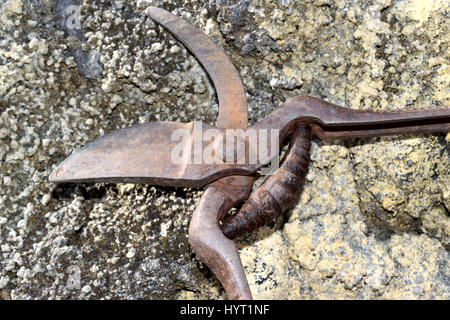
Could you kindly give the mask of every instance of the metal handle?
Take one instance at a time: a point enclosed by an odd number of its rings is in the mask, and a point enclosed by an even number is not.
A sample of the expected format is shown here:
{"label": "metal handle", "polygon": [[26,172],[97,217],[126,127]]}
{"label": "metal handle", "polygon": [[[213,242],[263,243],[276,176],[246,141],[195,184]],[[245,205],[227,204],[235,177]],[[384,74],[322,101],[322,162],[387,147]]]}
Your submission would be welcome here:
{"label": "metal handle", "polygon": [[248,300],[252,298],[244,270],[243,269],[237,248],[234,242],[224,236],[219,226],[219,222],[230,209],[237,203],[247,198],[249,193],[251,184],[249,180],[252,177],[234,176],[219,180],[209,185],[206,189],[193,214],[189,229],[189,242],[197,256],[208,266],[221,282],[225,289],[230,300],[243,299]]}
{"label": "metal handle", "polygon": [[304,124],[297,124],[292,135],[290,146],[283,160],[281,167],[275,171],[275,173],[266,179],[260,187],[253,192],[237,214],[226,219],[223,222],[222,230],[227,237],[232,239],[244,233],[252,231],[272,220],[291,206],[295,199],[296,194],[302,189],[310,158],[311,132],[311,126]]}

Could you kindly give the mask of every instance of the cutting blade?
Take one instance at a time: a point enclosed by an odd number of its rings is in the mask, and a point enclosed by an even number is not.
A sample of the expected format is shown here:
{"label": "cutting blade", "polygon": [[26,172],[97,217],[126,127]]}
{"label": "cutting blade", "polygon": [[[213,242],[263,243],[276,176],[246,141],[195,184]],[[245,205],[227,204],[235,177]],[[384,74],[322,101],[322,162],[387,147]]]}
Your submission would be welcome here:
{"label": "cutting blade", "polygon": [[159,23],[169,31],[193,53],[205,69],[213,82],[217,93],[219,105],[219,111],[216,126],[219,128],[246,128],[248,119],[248,107],[244,88],[238,72],[229,58],[213,41],[188,22],[178,17],[163,9],[155,7],[150,7],[145,11],[152,19]]}
{"label": "cutting blade", "polygon": [[257,165],[252,166],[234,163],[226,163],[214,156],[214,146],[212,142],[203,140],[202,133],[210,129],[218,130],[211,126],[204,124],[192,122],[188,123],[166,122],[150,122],[116,130],[93,141],[75,152],[54,169],[49,179],[54,182],[106,182],[119,183],[124,182],[168,186],[180,186],[191,187],[202,186],[215,180],[235,174],[242,175],[251,175],[257,170]]}

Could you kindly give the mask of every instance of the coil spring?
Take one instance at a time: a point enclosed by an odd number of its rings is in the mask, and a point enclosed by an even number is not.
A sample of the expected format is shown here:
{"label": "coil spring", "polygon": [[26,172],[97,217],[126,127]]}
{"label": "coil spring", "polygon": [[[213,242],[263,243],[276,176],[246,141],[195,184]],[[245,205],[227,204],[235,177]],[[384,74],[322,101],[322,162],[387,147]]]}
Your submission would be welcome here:
{"label": "coil spring", "polygon": [[306,124],[297,124],[292,135],[289,148],[286,153],[281,166],[270,176],[265,180],[261,186],[254,191],[240,209],[238,213],[223,220],[222,229],[224,235],[231,239],[253,230],[264,225],[281,214],[292,205],[298,192],[302,189],[307,171],[310,158],[311,134],[311,127]]}

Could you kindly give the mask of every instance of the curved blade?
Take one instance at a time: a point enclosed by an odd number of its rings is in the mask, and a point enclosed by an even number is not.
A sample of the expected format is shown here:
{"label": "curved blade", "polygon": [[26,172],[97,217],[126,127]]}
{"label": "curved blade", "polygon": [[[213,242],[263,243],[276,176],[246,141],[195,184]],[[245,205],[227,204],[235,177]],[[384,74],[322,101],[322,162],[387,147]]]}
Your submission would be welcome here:
{"label": "curved blade", "polygon": [[188,22],[179,17],[174,15],[167,11],[156,7],[149,7],[146,11],[147,15],[167,29],[171,33],[193,53],[203,66],[213,81],[218,96],[219,106],[219,112],[216,124],[217,128],[246,128],[248,119],[248,107],[244,88],[238,72],[237,71],[227,55],[211,40],[204,34],[198,30]]}
{"label": "curved blade", "polygon": [[169,186],[183,186],[190,187],[201,186],[223,177],[233,174],[250,175],[254,173],[257,167],[243,164],[237,164],[219,163],[216,158],[208,164],[204,152],[211,142],[203,140],[201,133],[209,129],[218,130],[210,126],[196,122],[185,123],[167,122],[149,122],[114,131],[95,140],[75,152],[54,169],[49,178],[52,182],[85,182],[98,181],[118,183],[125,182]]}
{"label": "curved blade", "polygon": [[[143,183],[156,185],[177,186],[201,186],[223,177],[233,174],[246,175],[253,174],[256,170],[256,166],[251,167],[237,164],[205,164],[205,162],[186,161],[182,163],[174,163],[171,158],[173,149],[180,146],[178,141],[172,141],[171,136],[178,128],[188,130],[191,134],[184,147],[193,154],[195,146],[192,131],[194,127],[194,123],[153,122],[115,131],[95,140],[73,154],[56,168],[49,177],[50,181],[61,182],[80,182],[94,181]],[[218,95],[219,103],[219,113],[216,125],[220,128],[247,128],[247,105],[245,93],[238,73],[225,53],[215,45],[212,41],[186,21],[162,9],[152,7],[147,10],[147,14],[153,19],[164,26],[192,51],[204,67],[213,81]],[[201,141],[203,145],[202,151],[206,143]]]}

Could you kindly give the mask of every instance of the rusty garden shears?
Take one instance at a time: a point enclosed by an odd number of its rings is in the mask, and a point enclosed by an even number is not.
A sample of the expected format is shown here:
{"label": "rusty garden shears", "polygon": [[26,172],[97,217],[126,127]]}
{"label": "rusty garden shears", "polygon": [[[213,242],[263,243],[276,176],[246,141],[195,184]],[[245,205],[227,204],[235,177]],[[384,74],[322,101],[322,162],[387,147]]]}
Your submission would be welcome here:
{"label": "rusty garden shears", "polygon": [[[74,153],[54,169],[50,176],[50,182],[127,182],[179,187],[207,186],[193,214],[189,229],[189,241],[195,253],[206,264],[222,283],[230,299],[252,299],[251,294],[237,248],[232,238],[263,225],[290,207],[295,199],[295,194],[301,190],[309,163],[309,150],[312,136],[325,139],[450,131],[450,107],[414,111],[380,112],[360,111],[337,106],[322,100],[305,96],[298,96],[284,103],[267,116],[248,129],[248,108],[244,87],[237,71],[226,54],[207,37],[184,20],[160,8],[150,7],[146,12],[148,16],[166,28],[193,53],[207,71],[215,86],[219,104],[219,112],[215,127],[195,122],[187,123],[166,122],[158,121],[136,125],[111,132],[93,141]],[[270,161],[270,157],[261,157],[257,151],[264,144],[266,150],[274,147],[278,156],[278,144],[291,135],[291,142],[279,168],[258,188],[250,194],[256,172]],[[276,131],[277,135],[276,141],[251,140],[247,130],[258,132]],[[198,150],[204,151],[208,146],[217,161],[210,162],[196,161]],[[217,132],[213,140],[196,139],[196,133],[209,130]],[[228,210],[245,201],[238,214],[227,216]],[[177,130],[187,134],[182,143],[172,138]],[[173,161],[173,150],[183,150],[181,161]],[[229,139],[226,132],[231,129],[239,133]],[[231,154],[225,146],[225,141],[232,142]],[[250,161],[252,153],[258,155]],[[241,152],[236,152],[239,144]]]}

